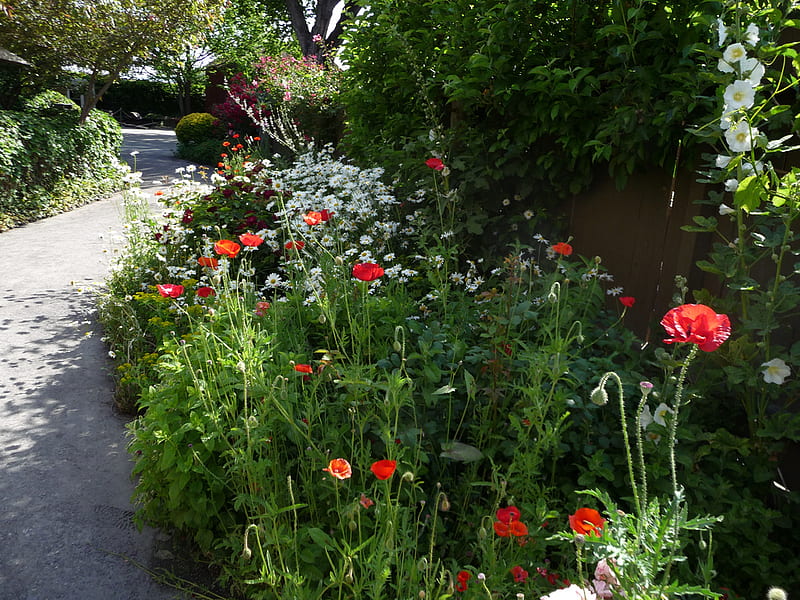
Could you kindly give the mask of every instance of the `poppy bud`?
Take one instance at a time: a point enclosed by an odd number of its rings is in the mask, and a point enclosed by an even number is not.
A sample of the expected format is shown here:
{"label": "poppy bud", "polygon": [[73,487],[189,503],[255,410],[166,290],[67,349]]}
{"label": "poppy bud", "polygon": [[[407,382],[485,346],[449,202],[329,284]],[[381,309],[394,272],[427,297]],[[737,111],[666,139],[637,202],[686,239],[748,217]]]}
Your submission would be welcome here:
{"label": "poppy bud", "polygon": [[444,512],[446,512],[450,510],[451,506],[451,504],[446,494],[442,494],[442,496],[440,504],[440,510]]}
{"label": "poppy bud", "polygon": [[575,535],[574,540],[575,544],[578,546],[583,546],[585,543],[585,535],[580,533]]}
{"label": "poppy bud", "polygon": [[426,594],[424,590],[420,590],[418,594],[418,598],[421,600],[423,600],[426,598]]}
{"label": "poppy bud", "polygon": [[590,400],[591,398],[591,402],[599,406],[603,406],[607,404],[609,399],[606,390],[601,386],[597,386],[591,393]]}
{"label": "poppy bud", "polygon": [[324,324],[327,320],[326,316],[324,314],[320,314],[318,318],[318,322],[322,324]]}
{"label": "poppy bud", "polygon": [[402,345],[399,341],[395,340],[393,343],[393,348],[395,351],[396,352],[400,352],[402,349]]}
{"label": "poppy bud", "polygon": [[245,546],[243,549],[242,554],[242,558],[246,559],[244,560],[248,560],[252,557],[252,552],[249,547]]}
{"label": "poppy bud", "polygon": [[403,480],[405,480],[411,482],[414,480],[414,476],[413,472],[409,471],[407,471],[402,475]]}
{"label": "poppy bud", "polygon": [[357,525],[355,521],[354,520],[350,520],[348,523],[348,529],[349,527],[350,531],[354,531],[357,529]]}
{"label": "poppy bud", "polygon": [[422,557],[418,562],[417,565],[417,569],[420,571],[424,571],[426,570],[428,566],[428,562],[426,557]]}
{"label": "poppy bud", "polygon": [[782,588],[776,587],[771,587],[768,591],[767,596],[768,600],[787,600],[787,593]]}
{"label": "poppy bud", "polygon": [[335,262],[338,266],[342,266],[344,263],[344,261],[342,257],[338,256],[336,256],[334,260]]}

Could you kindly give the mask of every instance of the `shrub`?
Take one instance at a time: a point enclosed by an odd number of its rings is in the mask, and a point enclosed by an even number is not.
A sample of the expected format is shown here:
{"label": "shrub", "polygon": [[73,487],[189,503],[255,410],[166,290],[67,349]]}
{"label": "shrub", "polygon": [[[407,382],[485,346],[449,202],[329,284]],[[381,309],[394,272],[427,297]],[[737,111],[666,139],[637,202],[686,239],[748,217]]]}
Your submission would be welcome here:
{"label": "shrub", "polygon": [[178,123],[175,128],[175,132],[178,142],[186,145],[204,142],[210,139],[221,139],[221,132],[217,126],[217,119],[209,113],[192,113],[183,117]]}
{"label": "shrub", "polygon": [[106,195],[118,188],[124,171],[117,158],[122,139],[119,123],[101,111],[94,111],[83,124],[79,123],[80,108],[62,95],[55,92],[45,92],[26,101],[21,111],[0,111],[0,230],[65,211]]}

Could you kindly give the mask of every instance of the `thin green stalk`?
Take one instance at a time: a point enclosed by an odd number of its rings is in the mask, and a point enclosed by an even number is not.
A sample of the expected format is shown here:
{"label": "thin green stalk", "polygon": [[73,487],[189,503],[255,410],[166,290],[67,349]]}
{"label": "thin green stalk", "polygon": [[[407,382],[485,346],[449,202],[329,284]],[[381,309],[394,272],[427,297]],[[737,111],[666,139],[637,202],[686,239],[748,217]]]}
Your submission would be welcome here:
{"label": "thin green stalk", "polygon": [[678,492],[677,471],[675,457],[675,447],[678,417],[683,394],[684,385],[689,365],[695,357],[698,351],[698,346],[692,343],[690,351],[680,370],[673,405],[673,413],[669,429],[669,454],[671,475],[673,491],[673,495],[677,496]]}

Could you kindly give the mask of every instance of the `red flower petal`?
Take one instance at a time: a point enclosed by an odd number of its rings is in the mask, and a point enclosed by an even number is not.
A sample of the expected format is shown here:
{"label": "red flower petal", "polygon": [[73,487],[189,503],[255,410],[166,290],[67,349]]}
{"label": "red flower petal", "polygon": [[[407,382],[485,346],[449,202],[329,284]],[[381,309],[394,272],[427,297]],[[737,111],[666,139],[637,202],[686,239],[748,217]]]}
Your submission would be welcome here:
{"label": "red flower petal", "polygon": [[696,344],[702,351],[709,352],[716,350],[730,335],[730,322],[727,315],[715,313],[710,307],[700,304],[685,304],[672,309],[663,317],[661,323],[670,337],[664,340],[665,343],[687,342]]}
{"label": "red flower petal", "polygon": [[322,470],[330,473],[333,477],[342,480],[352,477],[352,470],[348,460],[341,458],[330,460],[328,467]]}
{"label": "red flower petal", "polygon": [[571,245],[564,242],[560,242],[555,244],[550,248],[556,253],[565,256],[569,256],[573,253],[573,249]]}
{"label": "red flower petal", "polygon": [[618,298],[620,302],[624,306],[629,308],[633,306],[634,305],[636,300],[635,297],[627,296],[622,296]]}
{"label": "red flower petal", "polygon": [[352,275],[359,280],[368,282],[376,280],[384,275],[384,269],[375,263],[360,263],[353,266]]}
{"label": "red flower petal", "polygon": [[254,234],[246,233],[239,236],[239,239],[244,246],[253,247],[257,247],[265,241],[259,236]]}
{"label": "red flower petal", "polygon": [[380,460],[372,464],[370,468],[375,477],[380,480],[387,480],[392,476],[396,469],[396,460]]}
{"label": "red flower petal", "polygon": [[594,509],[584,507],[579,509],[573,514],[569,516],[569,522],[570,526],[574,532],[585,535],[595,535],[599,536],[605,524],[605,519],[600,516],[599,512]]}
{"label": "red flower petal", "polygon": [[496,517],[498,521],[508,524],[514,521],[518,521],[521,515],[520,510],[515,506],[509,506],[507,507],[498,509],[496,513]]}
{"label": "red flower petal", "polygon": [[157,287],[159,294],[163,297],[173,298],[177,298],[181,296],[184,292],[184,288],[182,285],[170,284],[158,284]]}
{"label": "red flower petal", "polygon": [[444,168],[444,164],[442,160],[434,157],[429,159],[424,162],[430,168],[437,171],[442,171]]}

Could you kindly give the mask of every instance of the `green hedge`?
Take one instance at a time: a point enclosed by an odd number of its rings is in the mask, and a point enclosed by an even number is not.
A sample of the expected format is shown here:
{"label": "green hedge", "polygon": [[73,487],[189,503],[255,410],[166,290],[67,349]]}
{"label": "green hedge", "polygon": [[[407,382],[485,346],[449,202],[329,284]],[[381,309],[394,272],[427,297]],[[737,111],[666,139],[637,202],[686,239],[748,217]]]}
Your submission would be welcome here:
{"label": "green hedge", "polygon": [[93,111],[84,124],[79,122],[80,108],[63,95],[53,92],[45,92],[25,102],[21,111],[0,111],[0,230],[63,212],[105,196],[118,188],[123,172],[119,166],[118,156],[122,140],[121,129],[115,120],[101,111]]}

